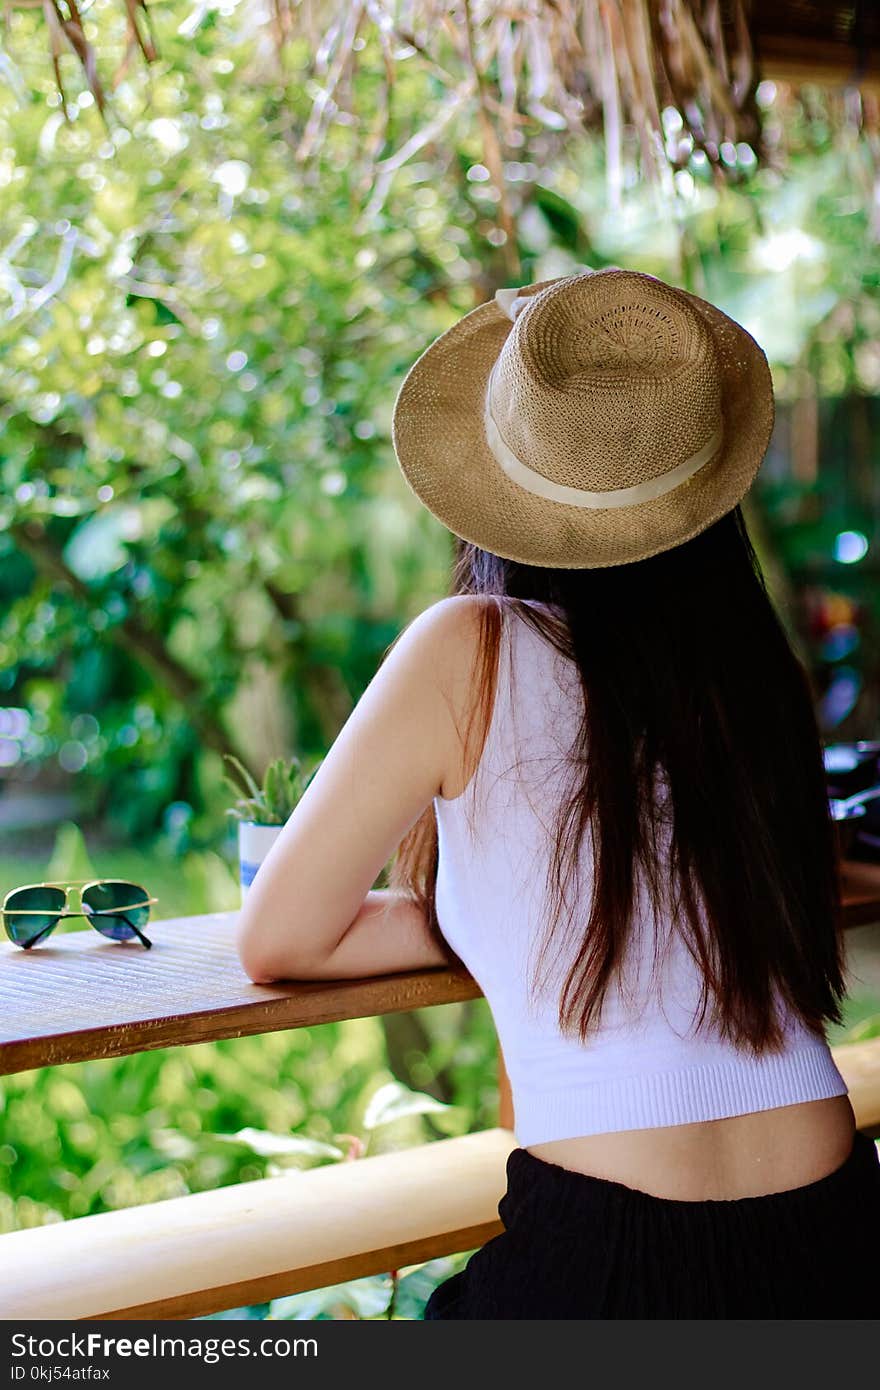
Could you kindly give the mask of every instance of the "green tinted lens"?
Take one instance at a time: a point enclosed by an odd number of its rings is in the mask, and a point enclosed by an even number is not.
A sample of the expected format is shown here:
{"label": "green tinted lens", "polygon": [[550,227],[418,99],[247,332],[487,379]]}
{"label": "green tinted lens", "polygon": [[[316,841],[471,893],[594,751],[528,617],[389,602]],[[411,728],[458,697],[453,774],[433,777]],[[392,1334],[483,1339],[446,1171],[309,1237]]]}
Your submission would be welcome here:
{"label": "green tinted lens", "polygon": [[91,924],[106,937],[116,940],[128,940],[138,935],[134,928],[143,929],[149,918],[148,894],[144,888],[126,881],[110,881],[90,886],[82,891],[83,909]]}
{"label": "green tinted lens", "polygon": [[3,916],[6,933],[13,942],[22,946],[36,944],[35,938],[45,937],[57,925],[59,918],[65,907],[65,891],[56,887],[29,887],[16,890],[10,894],[4,905]]}

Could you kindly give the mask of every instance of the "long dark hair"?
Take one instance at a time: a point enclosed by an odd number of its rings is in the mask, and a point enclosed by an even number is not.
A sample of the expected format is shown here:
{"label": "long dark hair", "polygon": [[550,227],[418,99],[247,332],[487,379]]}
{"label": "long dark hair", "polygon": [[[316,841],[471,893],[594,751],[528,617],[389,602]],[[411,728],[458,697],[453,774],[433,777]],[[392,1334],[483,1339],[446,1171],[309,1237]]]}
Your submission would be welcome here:
{"label": "long dark hair", "polygon": [[[459,541],[451,592],[485,595],[474,677],[475,700],[467,735],[486,728],[493,701],[502,604],[531,598],[557,611],[521,606],[520,612],[578,665],[584,694],[583,716],[573,754],[571,791],[559,809],[551,867],[550,942],[575,924],[579,943],[559,999],[560,1026],[584,1038],[599,1019],[605,994],[621,965],[634,911],[637,872],[642,872],[658,912],[665,901],[704,979],[701,1019],[707,1012],[726,1037],[757,1052],[775,1049],[782,1040],[776,993],[814,1030],[838,1021],[845,989],[835,840],[829,816],[819,739],[808,680],[773,607],[739,507],[693,540],[642,562],[600,569],[546,569],[508,561]],[[409,888],[437,925],[433,904],[438,848],[432,807],[400,845],[391,881]],[[568,893],[585,835],[591,836],[594,866],[591,903],[579,902]],[[659,770],[668,790],[661,814],[656,777]],[[661,853],[658,827],[664,818],[671,830]]]}

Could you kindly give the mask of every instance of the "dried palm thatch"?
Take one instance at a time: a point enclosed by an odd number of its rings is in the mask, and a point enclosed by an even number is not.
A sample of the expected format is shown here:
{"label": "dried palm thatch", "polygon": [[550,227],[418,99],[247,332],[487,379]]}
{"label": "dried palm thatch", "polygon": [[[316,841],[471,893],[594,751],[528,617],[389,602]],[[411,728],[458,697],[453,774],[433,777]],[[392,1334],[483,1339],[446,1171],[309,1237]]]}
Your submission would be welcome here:
{"label": "dried palm thatch", "polygon": [[[270,0],[259,21],[268,28],[280,56],[291,36],[306,35],[314,55],[312,67],[321,87],[300,150],[307,157],[340,109],[340,95],[352,93],[351,77],[371,35],[381,46],[389,86],[394,82],[396,62],[416,55],[446,87],[455,109],[470,100],[485,135],[489,125],[514,133],[524,120],[575,131],[604,120],[613,168],[620,164],[616,151],[623,123],[632,123],[639,133],[646,170],[662,168],[667,159],[659,117],[660,106],[671,102],[685,115],[686,125],[695,142],[716,163],[722,141],[758,138],[759,124],[752,97],[757,80],[747,19],[749,0],[491,0]],[[58,88],[64,94],[59,59],[67,50],[76,55],[100,111],[107,107],[107,84],[99,74],[98,54],[85,33],[83,13],[76,0],[7,0],[6,9],[42,9]],[[145,0],[122,0],[129,38],[123,62],[108,81],[112,90],[136,53],[149,63],[158,56]]]}
{"label": "dried palm thatch", "polygon": [[[521,145],[523,126],[567,133],[603,129],[612,196],[620,196],[624,127],[634,127],[640,144],[642,170],[648,177],[666,179],[697,147],[721,171],[720,149],[725,142],[760,144],[760,121],[753,96],[758,82],[743,0],[731,0],[728,23],[723,23],[720,0],[519,0],[510,4],[484,0],[404,0],[393,7],[384,0],[302,0],[293,22],[312,40],[313,75],[320,86],[298,152],[309,159],[339,112],[356,117],[349,104],[352,82],[366,32],[372,30],[383,47],[388,84],[394,83],[396,65],[407,58],[426,65],[445,90],[431,121],[396,151],[377,161],[377,193],[397,168],[465,109],[474,118],[480,131],[486,166],[496,187],[503,190],[500,148]],[[670,104],[682,114],[677,141],[667,139],[660,111]]]}
{"label": "dried palm thatch", "polygon": [[[307,39],[308,69],[294,75],[316,92],[309,116],[294,138],[300,160],[308,163],[334,125],[354,126],[369,177],[371,211],[381,206],[396,171],[454,122],[465,121],[479,133],[484,166],[499,196],[498,225],[512,245],[513,220],[505,190],[502,162],[534,132],[559,140],[589,130],[603,133],[610,198],[618,202],[625,179],[625,149],[636,140],[638,172],[671,190],[674,172],[700,150],[720,180],[738,176],[729,152],[744,141],[760,161],[763,155],[760,113],[755,100],[759,77],[754,48],[756,36],[796,34],[806,24],[812,44],[825,22],[831,46],[845,53],[867,34],[864,4],[818,6],[801,0],[696,0],[265,0],[246,14],[251,31],[260,25],[281,65],[294,39]],[[42,7],[49,34],[52,61],[62,95],[60,57],[65,48],[75,53],[100,111],[107,110],[107,91],[76,0],[6,0],[7,6]],[[431,76],[438,94],[420,126],[395,148],[389,148],[391,97],[404,63],[416,64]],[[151,63],[157,55],[145,0],[123,0],[128,38],[124,59],[108,83],[112,90],[135,56]],[[358,110],[357,68],[366,60],[374,65],[379,54],[385,82],[369,84],[371,109]]]}

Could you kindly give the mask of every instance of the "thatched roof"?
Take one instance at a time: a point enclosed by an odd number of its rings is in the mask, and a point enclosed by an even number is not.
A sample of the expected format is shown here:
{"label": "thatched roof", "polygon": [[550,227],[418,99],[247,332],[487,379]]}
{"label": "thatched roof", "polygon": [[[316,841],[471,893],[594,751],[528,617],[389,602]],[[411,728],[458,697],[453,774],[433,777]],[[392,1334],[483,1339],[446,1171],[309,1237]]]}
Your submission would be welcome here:
{"label": "thatched roof", "polygon": [[[762,112],[756,97],[762,77],[869,88],[865,109],[874,125],[880,88],[880,8],[874,0],[812,4],[811,0],[393,0],[270,0],[263,21],[283,63],[291,36],[306,36],[311,58],[298,77],[318,92],[310,116],[298,137],[299,156],[307,161],[338,118],[362,131],[364,144],[374,152],[378,187],[417,149],[441,138],[449,123],[464,114],[476,123],[491,181],[501,191],[500,224],[507,231],[502,151],[521,143],[520,132],[528,125],[566,136],[589,130],[603,132],[611,198],[621,196],[624,144],[634,131],[642,174],[670,185],[674,170],[698,150],[720,180],[738,177],[730,152],[746,145],[760,162],[764,152]],[[42,6],[59,88],[62,83],[61,54],[75,53],[102,112],[115,77],[103,74],[102,52],[88,41],[75,0],[10,0],[10,5]],[[443,97],[399,150],[386,149],[389,96],[400,60],[420,65],[442,84]],[[150,0],[122,0],[130,39],[120,72],[136,60],[151,62],[157,56],[150,26]],[[358,111],[355,72],[378,55],[386,89],[369,112]],[[672,140],[661,114],[669,107],[675,120]],[[245,22],[252,27],[259,22],[250,10]]]}
{"label": "thatched roof", "polygon": [[[849,82],[877,87],[880,83],[880,9],[875,0],[852,0],[846,4],[829,0],[762,0],[752,8],[751,29],[758,61],[766,76],[795,81],[834,83]],[[733,6],[725,4],[724,10],[732,10]]]}

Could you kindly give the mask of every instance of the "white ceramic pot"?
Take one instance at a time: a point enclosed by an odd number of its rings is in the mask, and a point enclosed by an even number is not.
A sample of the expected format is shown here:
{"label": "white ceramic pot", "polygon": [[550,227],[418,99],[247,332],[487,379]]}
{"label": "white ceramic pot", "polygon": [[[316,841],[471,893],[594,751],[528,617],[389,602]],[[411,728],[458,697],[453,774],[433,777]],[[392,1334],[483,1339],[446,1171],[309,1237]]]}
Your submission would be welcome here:
{"label": "white ceramic pot", "polygon": [[242,902],[246,899],[247,891],[259,868],[283,829],[282,825],[270,825],[239,821],[238,831],[240,879]]}

